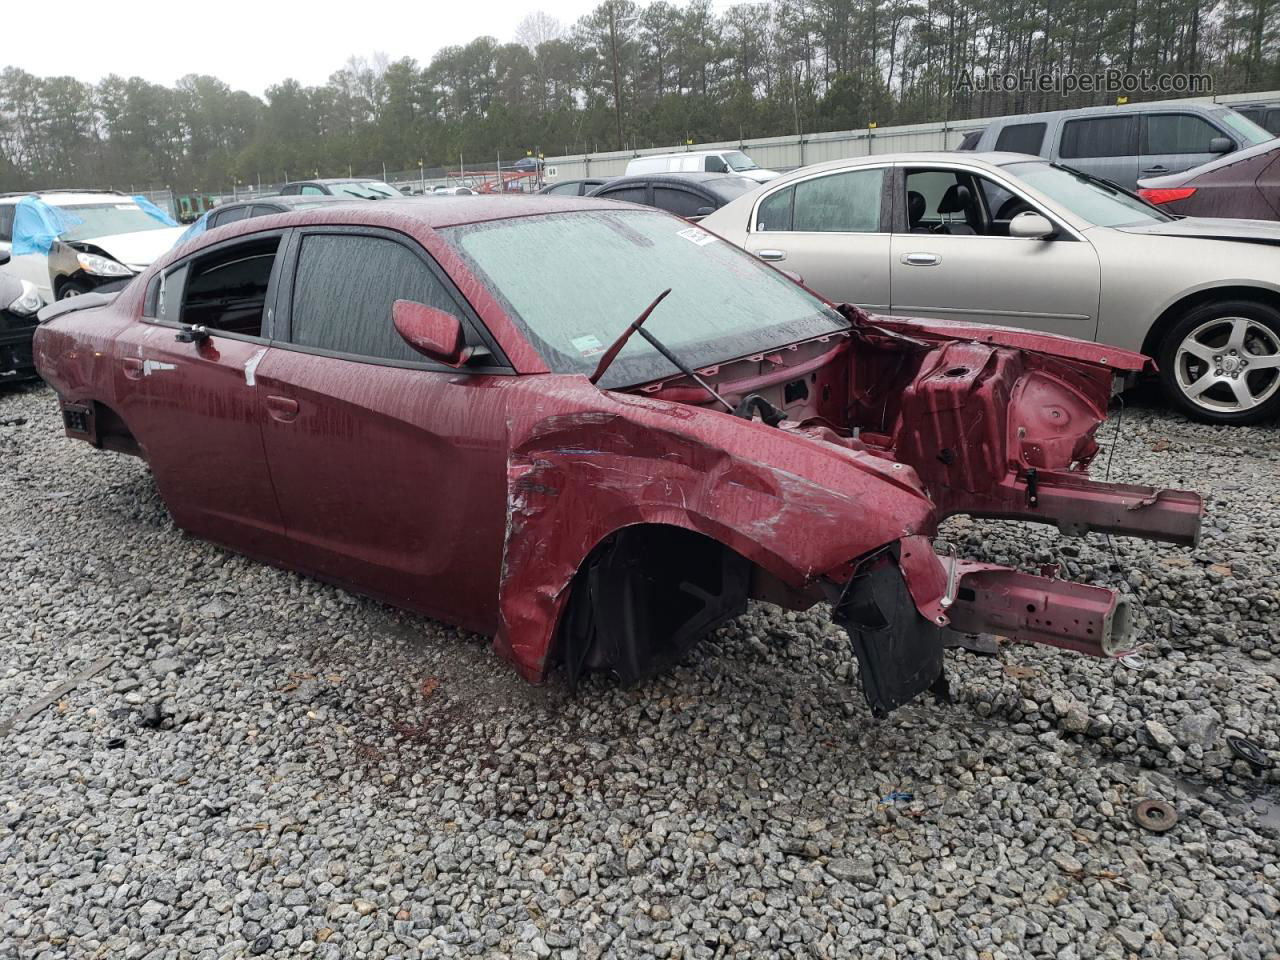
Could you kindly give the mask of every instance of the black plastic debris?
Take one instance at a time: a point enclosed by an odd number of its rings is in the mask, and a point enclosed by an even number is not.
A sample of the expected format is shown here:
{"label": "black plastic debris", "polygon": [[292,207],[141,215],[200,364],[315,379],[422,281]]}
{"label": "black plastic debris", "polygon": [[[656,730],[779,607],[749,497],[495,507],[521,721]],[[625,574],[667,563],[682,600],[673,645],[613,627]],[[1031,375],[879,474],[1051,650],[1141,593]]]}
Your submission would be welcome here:
{"label": "black plastic debris", "polygon": [[1269,767],[1270,763],[1264,750],[1253,741],[1245,737],[1233,735],[1225,738],[1228,746],[1236,756],[1260,771]]}
{"label": "black plastic debris", "polygon": [[163,722],[163,716],[159,704],[147,704],[142,707],[140,725],[141,726],[148,729],[160,729]]}

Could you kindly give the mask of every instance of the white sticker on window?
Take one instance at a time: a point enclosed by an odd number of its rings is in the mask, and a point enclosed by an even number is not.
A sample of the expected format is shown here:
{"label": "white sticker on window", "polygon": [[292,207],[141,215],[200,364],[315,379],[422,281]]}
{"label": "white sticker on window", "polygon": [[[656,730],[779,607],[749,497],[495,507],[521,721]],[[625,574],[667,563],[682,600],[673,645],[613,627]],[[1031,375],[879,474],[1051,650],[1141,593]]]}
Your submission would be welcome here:
{"label": "white sticker on window", "polygon": [[592,335],[587,335],[574,338],[571,341],[572,346],[578,351],[582,357],[590,357],[603,353],[605,349],[596,336]]}
{"label": "white sticker on window", "polygon": [[704,246],[716,241],[716,237],[708,232],[697,227],[691,227],[678,231],[678,235],[698,246]]}

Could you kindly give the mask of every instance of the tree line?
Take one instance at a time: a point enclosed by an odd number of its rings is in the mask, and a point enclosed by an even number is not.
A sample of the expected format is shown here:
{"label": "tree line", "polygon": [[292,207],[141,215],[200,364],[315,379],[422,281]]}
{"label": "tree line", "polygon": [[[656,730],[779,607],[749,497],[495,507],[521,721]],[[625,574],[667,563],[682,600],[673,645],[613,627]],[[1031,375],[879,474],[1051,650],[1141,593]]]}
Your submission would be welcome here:
{"label": "tree line", "polygon": [[770,0],[732,5],[717,14],[710,0],[687,2],[609,0],[568,26],[541,12],[526,16],[509,43],[488,36],[438,51],[425,66],[411,59],[352,58],[323,85],[307,86],[286,78],[258,97],[203,74],[185,76],[171,87],[113,74],[92,85],[69,76],[40,77],[10,66],[0,73],[0,191],[74,185],[145,189],[167,186],[183,192],[312,176],[485,164],[539,150],[548,155],[816,132],[1114,102],[1114,94],[984,90],[974,79],[1012,73],[1097,73],[1108,71],[1210,74],[1217,93],[1280,88],[1280,0]]}

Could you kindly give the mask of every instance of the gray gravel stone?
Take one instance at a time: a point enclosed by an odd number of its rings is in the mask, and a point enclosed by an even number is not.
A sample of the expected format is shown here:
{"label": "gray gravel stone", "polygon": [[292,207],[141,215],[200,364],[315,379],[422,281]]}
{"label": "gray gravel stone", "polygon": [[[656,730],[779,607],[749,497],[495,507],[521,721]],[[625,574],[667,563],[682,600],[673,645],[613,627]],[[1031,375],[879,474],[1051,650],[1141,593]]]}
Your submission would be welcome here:
{"label": "gray gravel stone", "polygon": [[[528,687],[480,638],[187,538],[173,527],[144,464],[64,440],[51,391],[27,387],[0,394],[0,417],[26,421],[0,432],[0,711],[5,717],[102,655],[113,664],[6,738],[0,756],[0,960],[90,957],[225,960],[253,955],[321,960],[467,957],[864,959],[939,957],[972,960],[1142,958],[1261,960],[1276,955],[1280,888],[1279,774],[1236,761],[1224,737],[1243,735],[1280,757],[1280,461],[1278,427],[1206,428],[1142,406],[1127,412],[1110,479],[1194,487],[1206,494],[1206,535],[1194,550],[1117,537],[1064,538],[1051,528],[952,517],[940,531],[967,558],[1029,569],[1060,562],[1066,577],[1116,587],[1134,599],[1141,661],[1121,663],[1002,643],[995,658],[948,651],[953,705],[925,698],[875,722],[862,702],[850,643],[821,607],[800,614],[756,604],[665,675],[631,689],[591,676],[569,698],[560,678]],[[1162,836],[1141,831],[1130,811],[1141,797],[1167,799],[1180,811],[1177,827]],[[138,724],[152,705],[166,718],[156,730]],[[1104,471],[1116,421],[1100,430]],[[41,499],[74,486],[83,496]]]}

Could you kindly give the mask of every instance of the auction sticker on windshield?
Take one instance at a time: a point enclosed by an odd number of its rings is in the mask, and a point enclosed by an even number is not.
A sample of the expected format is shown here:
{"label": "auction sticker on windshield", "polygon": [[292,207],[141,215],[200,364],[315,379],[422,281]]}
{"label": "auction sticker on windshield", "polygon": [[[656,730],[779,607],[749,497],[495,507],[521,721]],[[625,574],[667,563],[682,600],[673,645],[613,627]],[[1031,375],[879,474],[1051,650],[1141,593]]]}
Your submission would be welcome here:
{"label": "auction sticker on windshield", "polygon": [[595,335],[586,335],[574,338],[570,341],[575,350],[579,351],[581,357],[589,357],[598,355],[604,352],[604,347]]}
{"label": "auction sticker on windshield", "polygon": [[717,238],[708,232],[697,227],[691,227],[678,231],[678,235],[700,247],[714,242]]}

